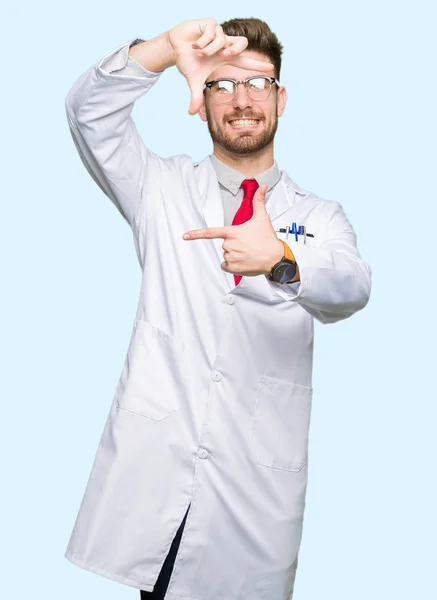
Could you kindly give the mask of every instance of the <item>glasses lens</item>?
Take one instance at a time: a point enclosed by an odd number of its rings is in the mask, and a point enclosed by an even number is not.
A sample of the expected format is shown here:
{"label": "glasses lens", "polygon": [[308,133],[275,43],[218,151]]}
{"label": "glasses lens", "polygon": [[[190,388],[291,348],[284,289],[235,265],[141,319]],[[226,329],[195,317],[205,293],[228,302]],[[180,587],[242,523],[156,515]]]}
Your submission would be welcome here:
{"label": "glasses lens", "polygon": [[234,96],[236,91],[236,86],[232,81],[226,80],[219,80],[212,84],[211,89],[212,95],[215,101],[219,103],[223,103],[230,102]]}
{"label": "glasses lens", "polygon": [[271,89],[271,85],[270,80],[264,77],[259,77],[248,80],[246,87],[249,97],[256,100],[262,100],[267,99],[270,93]]}
{"label": "glasses lens", "polygon": [[[250,98],[256,100],[264,100],[269,97],[271,90],[271,83],[269,79],[265,77],[255,77],[248,80],[246,84],[246,90]],[[224,103],[231,102],[236,93],[236,86],[232,81],[226,80],[218,80],[212,84],[211,91],[214,101],[218,103]]]}

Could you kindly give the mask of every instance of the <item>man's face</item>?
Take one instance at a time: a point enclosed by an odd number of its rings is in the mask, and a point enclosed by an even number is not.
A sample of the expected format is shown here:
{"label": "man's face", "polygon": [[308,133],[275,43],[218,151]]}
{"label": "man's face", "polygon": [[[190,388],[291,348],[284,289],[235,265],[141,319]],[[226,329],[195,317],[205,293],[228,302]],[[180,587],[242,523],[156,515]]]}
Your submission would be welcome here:
{"label": "man's face", "polygon": [[[254,100],[249,97],[243,85],[239,83],[236,95],[230,103],[218,104],[211,98],[211,90],[207,88],[204,95],[204,102],[199,112],[202,120],[207,122],[209,131],[213,142],[232,154],[245,155],[259,152],[273,141],[278,125],[278,117],[282,115],[285,108],[287,96],[285,88],[273,84],[270,96],[265,100]],[[207,82],[221,78],[228,78],[241,81],[254,76],[275,76],[273,69],[269,72],[252,71],[229,65],[225,65],[218,68],[208,76]],[[271,62],[265,55],[255,51],[245,51],[245,55],[258,60]],[[243,118],[255,119],[256,123],[249,122],[242,124],[234,121]]]}

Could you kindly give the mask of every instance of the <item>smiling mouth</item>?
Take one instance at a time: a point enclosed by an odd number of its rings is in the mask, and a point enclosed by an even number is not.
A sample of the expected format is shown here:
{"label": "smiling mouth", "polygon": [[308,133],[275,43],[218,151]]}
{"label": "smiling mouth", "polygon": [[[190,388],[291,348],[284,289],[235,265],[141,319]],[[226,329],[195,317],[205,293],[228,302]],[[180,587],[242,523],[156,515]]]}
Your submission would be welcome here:
{"label": "smiling mouth", "polygon": [[259,124],[259,120],[257,119],[250,119],[244,118],[246,119],[236,119],[229,121],[230,126],[235,129],[252,129],[256,128]]}

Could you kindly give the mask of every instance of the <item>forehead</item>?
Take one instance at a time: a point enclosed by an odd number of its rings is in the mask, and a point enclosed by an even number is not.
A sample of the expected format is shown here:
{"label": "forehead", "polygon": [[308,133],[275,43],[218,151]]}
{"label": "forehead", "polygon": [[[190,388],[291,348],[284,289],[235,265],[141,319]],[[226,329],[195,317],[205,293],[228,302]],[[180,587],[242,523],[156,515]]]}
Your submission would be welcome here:
{"label": "forehead", "polygon": [[[238,67],[234,65],[227,64],[221,66],[216,69],[207,77],[206,81],[209,81],[221,78],[228,78],[236,80],[243,80],[255,76],[264,75],[274,77],[274,67],[268,71],[261,71],[253,69],[246,69]],[[264,54],[257,51],[250,50],[242,53],[246,57],[260,61],[267,62],[271,62],[271,60]]]}

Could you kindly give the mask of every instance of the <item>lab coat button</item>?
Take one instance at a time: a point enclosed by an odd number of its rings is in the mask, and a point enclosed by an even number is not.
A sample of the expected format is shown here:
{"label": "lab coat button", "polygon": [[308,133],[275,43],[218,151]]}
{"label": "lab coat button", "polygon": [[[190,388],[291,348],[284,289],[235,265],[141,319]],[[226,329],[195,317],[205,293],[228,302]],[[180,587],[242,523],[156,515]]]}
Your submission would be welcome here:
{"label": "lab coat button", "polygon": [[219,382],[222,378],[222,375],[217,371],[214,371],[212,377],[213,381]]}
{"label": "lab coat button", "polygon": [[235,296],[231,295],[227,296],[227,303],[231,305],[233,305],[235,302]]}
{"label": "lab coat button", "polygon": [[197,452],[197,456],[200,458],[204,459],[208,457],[208,455],[209,455],[207,450],[203,448],[199,448]]}

